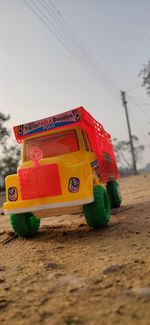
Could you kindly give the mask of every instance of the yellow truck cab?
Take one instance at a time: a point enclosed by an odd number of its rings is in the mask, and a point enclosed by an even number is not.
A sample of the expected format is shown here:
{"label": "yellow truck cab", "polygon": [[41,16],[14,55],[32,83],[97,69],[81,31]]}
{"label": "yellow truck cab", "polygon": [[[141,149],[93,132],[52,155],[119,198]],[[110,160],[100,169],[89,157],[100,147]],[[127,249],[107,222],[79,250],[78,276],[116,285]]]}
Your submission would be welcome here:
{"label": "yellow truck cab", "polygon": [[121,196],[118,182],[116,180],[119,176],[110,136],[104,129],[83,107],[80,107],[61,114],[14,127],[14,132],[17,140],[23,146],[21,163],[17,170],[17,174],[7,176],[5,181],[6,187],[6,201],[4,204],[4,210],[5,214],[9,214],[11,223],[14,230],[18,235],[25,237],[36,234],[40,225],[40,218],[65,214],[84,212],[85,217],[88,225],[94,228],[108,225],[110,217],[110,208],[117,207],[121,205]]}

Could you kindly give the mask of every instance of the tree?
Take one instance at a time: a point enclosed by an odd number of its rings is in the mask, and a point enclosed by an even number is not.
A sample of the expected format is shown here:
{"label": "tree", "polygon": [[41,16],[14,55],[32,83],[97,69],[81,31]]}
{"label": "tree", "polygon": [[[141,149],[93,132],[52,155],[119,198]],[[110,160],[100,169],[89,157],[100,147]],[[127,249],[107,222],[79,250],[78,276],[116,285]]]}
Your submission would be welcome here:
{"label": "tree", "polygon": [[148,95],[150,95],[150,59],[147,64],[144,64],[143,68],[140,73],[139,75],[141,75],[143,79],[143,85],[146,89]]}
{"label": "tree", "polygon": [[2,113],[0,111],[0,146],[2,147],[4,146],[6,142],[8,137],[9,137],[9,133],[7,129],[3,124],[10,119],[10,118],[9,114],[8,116],[6,116]]}
{"label": "tree", "polygon": [[7,175],[16,173],[16,168],[17,170],[18,163],[20,159],[20,148],[18,146],[14,145],[13,145],[8,148],[6,147],[4,151],[3,152],[3,159],[1,160],[0,169],[0,173],[3,178],[5,178]]}
{"label": "tree", "polygon": [[17,169],[19,160],[20,160],[20,149],[18,145],[14,144],[12,145],[8,144],[9,139],[10,137],[10,133],[8,129],[4,126],[5,122],[9,120],[10,119],[10,115],[6,116],[2,113],[0,113],[0,190],[3,190],[4,188],[4,180],[7,175],[15,173]]}
{"label": "tree", "polygon": [[[114,149],[116,157],[118,164],[120,170],[125,170],[126,172],[131,174],[133,171],[133,165],[131,151],[130,142],[128,141],[122,140],[124,141],[119,141],[115,138],[114,140],[113,138],[114,145]],[[145,148],[144,145],[140,145],[139,142],[139,140],[137,136],[133,135],[132,137],[136,164],[138,164],[141,159],[141,155]]]}

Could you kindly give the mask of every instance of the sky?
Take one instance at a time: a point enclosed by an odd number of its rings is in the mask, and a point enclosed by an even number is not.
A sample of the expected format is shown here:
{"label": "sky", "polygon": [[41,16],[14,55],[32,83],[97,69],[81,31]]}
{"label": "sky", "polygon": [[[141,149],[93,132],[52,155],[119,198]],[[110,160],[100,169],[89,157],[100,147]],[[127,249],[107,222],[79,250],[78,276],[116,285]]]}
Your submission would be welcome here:
{"label": "sky", "polygon": [[39,0],[0,0],[0,112],[11,115],[8,127],[51,116],[83,105],[104,127],[111,136],[120,140],[128,140],[128,133],[124,109],[121,102],[120,91],[126,91],[132,134],[138,136],[140,143],[145,145],[145,152],[140,163],[141,167],[150,162],[150,134],[150,97],[147,96],[146,91],[141,85],[143,80],[139,75],[140,71],[150,58],[150,0]]}

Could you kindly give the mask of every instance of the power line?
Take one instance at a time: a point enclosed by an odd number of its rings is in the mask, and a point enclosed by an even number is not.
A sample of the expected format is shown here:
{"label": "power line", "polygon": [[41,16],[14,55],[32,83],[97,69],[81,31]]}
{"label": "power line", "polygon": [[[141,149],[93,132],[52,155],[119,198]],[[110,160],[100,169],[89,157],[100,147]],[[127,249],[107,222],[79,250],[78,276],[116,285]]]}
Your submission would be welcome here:
{"label": "power line", "polygon": [[150,106],[150,101],[145,102],[147,101],[144,100],[146,99],[141,97],[128,95],[128,98],[133,100],[138,104],[146,106]]}
{"label": "power line", "polygon": [[149,140],[149,136],[148,135],[145,131],[141,126],[141,122],[140,124],[137,118],[137,114],[135,114],[135,112],[132,107],[133,106],[129,106],[129,112],[131,117],[132,115],[132,122],[135,124],[136,128],[141,132],[139,133],[143,135],[142,136],[145,140],[145,141],[147,144]]}
{"label": "power line", "polygon": [[130,113],[130,116],[132,116],[132,120],[135,125],[135,126],[140,132],[140,134],[143,139],[147,145],[148,147],[148,143],[149,139],[148,137],[149,137],[147,133],[145,132],[144,131],[141,127],[141,123],[140,125],[139,122],[137,120],[137,115],[136,118],[134,113],[133,115],[133,110],[131,113],[131,108],[129,109]]}
{"label": "power line", "polygon": [[[30,2],[27,0],[23,0],[24,4],[28,7],[53,35],[65,48],[84,68],[105,90],[109,88],[109,93],[111,92],[112,96],[120,102],[119,98],[116,96],[119,96],[119,91],[115,88],[112,92],[112,84],[110,85],[110,81],[104,74],[101,67],[93,59],[90,53],[74,32],[70,29],[68,24],[66,24],[64,19],[60,12],[52,2],[52,1],[48,2],[47,0],[39,1],[30,0]],[[104,87],[102,84],[102,78],[105,85]]]}
{"label": "power line", "polygon": [[126,93],[132,92],[134,90],[140,87],[141,87],[141,83],[140,85],[139,83],[135,85],[127,90]]}
{"label": "power line", "polygon": [[133,100],[132,98],[128,97],[128,99],[138,110],[144,114],[146,118],[150,119],[150,115],[146,112],[144,111],[146,110],[142,110],[144,109],[140,106],[142,105],[140,105]]}
{"label": "power line", "polygon": [[[143,135],[143,138],[144,136],[146,143],[149,139],[148,135],[145,131],[141,126],[141,122],[140,124],[137,119],[137,114],[135,114],[135,109],[134,112],[132,106],[129,106],[130,114],[131,115],[132,115],[133,119],[134,122],[137,127]],[[138,106],[140,105],[135,104],[133,100],[129,102],[133,104],[131,105],[135,105],[133,106],[136,107],[140,112],[140,113],[144,114],[144,116],[146,117],[147,123],[149,118],[150,120],[150,116],[147,114],[146,113],[141,107]],[[132,113],[131,110],[131,108],[134,113],[134,116]]]}
{"label": "power line", "polygon": [[[73,53],[71,52],[72,55],[77,59],[79,63],[83,65],[84,62],[82,61],[81,63],[81,56],[79,59],[79,55],[78,58],[76,55],[75,57],[75,52],[73,48]],[[97,76],[94,74],[93,73],[93,69],[91,72],[91,70],[89,71],[89,66],[88,68],[88,72],[90,72],[90,75],[91,73],[93,77],[98,81],[100,80],[97,80]],[[37,8],[37,1],[36,4],[34,4],[36,8],[36,10],[38,9],[39,10],[38,15],[39,17],[39,12],[43,14],[43,12],[41,12],[41,9],[39,7]],[[48,19],[48,23],[49,21],[49,17],[45,16],[47,15],[47,12],[44,12],[44,17],[44,18]],[[53,33],[55,37],[56,35],[56,28],[55,30],[54,28],[53,32],[55,32],[55,33]],[[62,34],[60,38],[59,36],[59,42],[60,40],[61,38],[61,44],[62,42]],[[87,71],[87,65],[86,67],[84,63],[84,69],[85,67]],[[66,47],[66,43],[64,44],[64,41],[62,45],[64,45]],[[58,33],[57,35],[57,40],[58,38]],[[32,4],[34,1],[32,0]],[[28,2],[27,5],[29,5]],[[42,4],[43,6],[43,1]],[[35,14],[35,9],[34,12]],[[55,27],[57,26],[52,26]],[[72,42],[71,45],[72,47]],[[67,49],[68,51],[68,46]],[[69,50],[70,52],[70,47]],[[31,0],[30,3],[31,4]],[[31,7],[31,5],[29,6]],[[66,39],[64,40],[66,41]],[[80,59],[80,61],[78,60]],[[37,15],[37,12],[36,13]],[[60,30],[61,32],[61,29]],[[95,71],[94,72],[95,74]]]}
{"label": "power line", "polygon": [[[146,98],[144,97],[138,96],[128,95],[132,98],[134,98],[140,100],[145,101]],[[147,101],[150,101],[148,99],[147,97]]]}
{"label": "power line", "polygon": [[[113,85],[114,90],[118,95],[119,90],[117,86],[115,84],[114,86],[114,81],[111,80],[106,73],[101,65],[97,62],[95,58],[90,52],[87,48],[84,43],[76,34],[67,23],[61,13],[56,7],[53,3],[52,0],[46,1],[48,0],[43,0],[50,5],[49,6],[49,7],[53,13],[56,19],[56,23],[58,24],[59,23],[61,24],[61,28],[63,26],[67,34],[71,41],[72,42],[79,48],[81,54],[82,53],[96,69],[96,71],[99,71],[106,81],[111,84],[111,88]],[[51,5],[51,9],[50,7]]]}

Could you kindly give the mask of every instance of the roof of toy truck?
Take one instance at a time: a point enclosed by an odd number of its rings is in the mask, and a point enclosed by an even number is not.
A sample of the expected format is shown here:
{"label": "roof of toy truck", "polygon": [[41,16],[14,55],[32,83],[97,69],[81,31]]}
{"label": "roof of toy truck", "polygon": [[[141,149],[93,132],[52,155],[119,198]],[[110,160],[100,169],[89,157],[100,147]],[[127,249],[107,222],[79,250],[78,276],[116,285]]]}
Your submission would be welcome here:
{"label": "roof of toy truck", "polygon": [[81,106],[81,107],[76,108],[56,115],[46,118],[34,121],[20,125],[16,126],[13,128],[16,139],[20,144],[24,139],[25,139],[37,134],[41,134],[45,132],[50,132],[55,129],[58,128],[66,127],[71,125],[74,126],[79,125],[82,127],[88,125],[89,128],[94,128],[97,132],[100,137],[104,137],[106,134],[108,138],[110,137],[108,133],[104,130],[103,126],[92,117],[86,110],[86,109]]}

